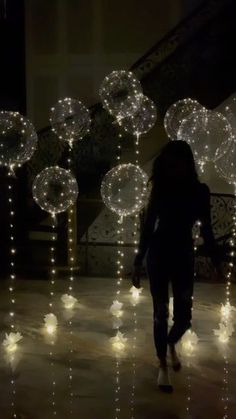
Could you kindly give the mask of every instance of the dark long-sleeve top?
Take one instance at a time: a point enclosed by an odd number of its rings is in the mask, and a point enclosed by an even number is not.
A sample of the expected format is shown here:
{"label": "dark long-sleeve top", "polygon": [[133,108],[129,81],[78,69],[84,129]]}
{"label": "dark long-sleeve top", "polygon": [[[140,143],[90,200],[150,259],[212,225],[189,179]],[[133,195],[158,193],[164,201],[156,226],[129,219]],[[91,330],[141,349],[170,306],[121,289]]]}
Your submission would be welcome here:
{"label": "dark long-sleeve top", "polygon": [[149,247],[153,244],[157,248],[161,248],[163,252],[177,252],[185,249],[192,250],[193,246],[192,229],[195,222],[200,220],[201,224],[201,235],[204,240],[205,247],[214,264],[218,263],[216,243],[212,229],[211,218],[210,193],[208,185],[198,182],[194,186],[185,188],[181,185],[174,188],[160,198],[158,193],[158,189],[153,188],[150,197],[143,225],[141,229],[138,251],[134,264],[141,264],[144,257]]}

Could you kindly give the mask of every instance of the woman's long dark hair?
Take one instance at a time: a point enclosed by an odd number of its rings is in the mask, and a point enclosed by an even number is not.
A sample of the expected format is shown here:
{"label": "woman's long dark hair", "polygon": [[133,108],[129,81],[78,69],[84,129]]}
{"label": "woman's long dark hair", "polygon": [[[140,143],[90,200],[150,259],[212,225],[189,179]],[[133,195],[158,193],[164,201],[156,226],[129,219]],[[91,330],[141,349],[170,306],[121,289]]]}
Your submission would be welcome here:
{"label": "woman's long dark hair", "polygon": [[150,179],[153,189],[163,190],[168,187],[167,175],[169,169],[170,161],[175,162],[179,164],[183,164],[185,168],[186,174],[184,181],[184,183],[191,187],[195,185],[199,182],[194,159],[192,151],[189,145],[184,141],[179,140],[175,141],[171,141],[164,146],[159,154],[154,161],[153,166],[152,175]]}

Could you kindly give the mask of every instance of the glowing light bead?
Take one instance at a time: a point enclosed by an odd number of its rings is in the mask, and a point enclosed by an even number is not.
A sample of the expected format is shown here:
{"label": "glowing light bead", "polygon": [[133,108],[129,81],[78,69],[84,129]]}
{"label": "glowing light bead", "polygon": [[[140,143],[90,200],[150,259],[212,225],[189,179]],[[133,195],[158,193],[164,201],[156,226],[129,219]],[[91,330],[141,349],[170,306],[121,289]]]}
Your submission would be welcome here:
{"label": "glowing light bead", "polygon": [[69,143],[70,146],[72,146],[74,142],[82,139],[89,133],[91,124],[91,120],[89,110],[85,107],[83,103],[78,100],[70,98],[65,98],[59,100],[55,106],[51,110],[50,121],[53,131],[58,135],[59,139],[63,140]]}
{"label": "glowing light bead", "polygon": [[37,175],[34,181],[33,186],[33,197],[38,205],[44,210],[54,215],[61,212],[65,211],[76,201],[78,194],[78,186],[76,180],[70,172],[57,166],[53,166],[45,169]]}
{"label": "glowing light bead", "polygon": [[137,110],[133,115],[122,118],[119,121],[120,126],[127,132],[134,135],[139,136],[146,133],[151,129],[152,129],[156,122],[157,116],[156,107],[153,101],[146,96],[141,95],[141,101],[140,105]]}
{"label": "glowing light bead", "polygon": [[105,176],[102,182],[101,189],[101,194],[103,201],[107,207],[121,217],[132,215],[139,212],[145,205],[148,195],[147,182],[148,184],[148,175],[138,166],[129,163],[119,165],[110,170]]}
{"label": "glowing light bead", "polygon": [[232,138],[232,130],[230,125],[226,118],[220,113],[204,109],[200,111],[192,113],[182,123],[178,131],[178,139],[183,140],[190,144],[196,159],[202,166],[207,162],[212,161],[214,163],[226,153],[230,146]]}
{"label": "glowing light bead", "polygon": [[57,329],[58,323],[57,317],[52,313],[50,313],[44,316],[44,318],[45,328],[48,334],[50,334],[50,335],[55,333]]}
{"label": "glowing light bead", "polygon": [[65,308],[68,309],[73,309],[78,301],[76,298],[71,295],[65,294],[63,296],[62,294],[61,300],[64,305]]}
{"label": "glowing light bead", "polygon": [[114,300],[110,308],[110,312],[113,313],[111,314],[117,317],[121,317],[123,315],[122,306],[123,308],[123,303],[119,302],[118,300]]}
{"label": "glowing light bead", "polygon": [[178,139],[178,131],[182,122],[186,120],[192,113],[201,110],[203,107],[197,101],[190,98],[186,98],[178,101],[171,105],[167,111],[164,118],[164,126],[167,134],[170,139],[174,140]]}
{"label": "glowing light bead", "polygon": [[38,138],[34,127],[30,121],[26,118],[17,112],[0,111],[0,166],[7,166],[12,172],[16,166],[17,167],[21,165],[30,159],[36,150]]}
{"label": "glowing light bead", "polygon": [[115,337],[110,338],[110,341],[115,351],[116,350],[120,351],[123,350],[125,347],[125,343],[126,345],[127,338],[124,337],[124,334],[119,331],[118,331]]}
{"label": "glowing light bead", "polygon": [[16,351],[18,346],[18,341],[19,343],[21,339],[22,341],[23,336],[18,332],[14,333],[15,332],[12,332],[8,334],[6,332],[5,336],[5,340],[3,341],[3,345],[6,351],[11,353]]}
{"label": "glowing light bead", "polygon": [[191,356],[194,352],[198,343],[199,339],[196,333],[190,330],[187,330],[187,331],[184,335],[181,340],[181,344],[183,349],[187,355]]}
{"label": "glowing light bead", "polygon": [[232,335],[234,331],[234,327],[232,323],[233,322],[227,321],[229,322],[220,322],[219,325],[219,329],[213,329],[215,336],[218,336],[220,342],[225,343],[227,343]]}
{"label": "glowing light bead", "polygon": [[130,288],[130,292],[133,300],[134,299],[135,301],[139,300],[141,294],[143,290],[142,286],[141,288],[137,288],[133,286]]}
{"label": "glowing light bead", "polygon": [[117,70],[119,71],[114,71],[107,76],[106,76],[101,85],[99,92],[104,108],[107,109],[110,114],[114,116],[118,119],[130,116],[134,114],[137,110],[141,103],[141,98],[142,88],[140,83],[131,72],[123,70]]}
{"label": "glowing light bead", "polygon": [[236,185],[236,137],[232,137],[232,142],[231,140],[230,146],[227,151],[221,158],[216,161],[215,166],[216,169],[219,175],[225,179],[225,180],[231,184],[232,184]]}

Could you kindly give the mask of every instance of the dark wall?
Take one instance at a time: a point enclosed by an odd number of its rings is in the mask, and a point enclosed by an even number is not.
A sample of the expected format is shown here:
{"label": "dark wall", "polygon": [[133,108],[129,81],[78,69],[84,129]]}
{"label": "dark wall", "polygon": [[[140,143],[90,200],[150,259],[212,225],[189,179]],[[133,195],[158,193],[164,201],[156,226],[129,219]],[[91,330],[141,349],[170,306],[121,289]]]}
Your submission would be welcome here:
{"label": "dark wall", "polygon": [[0,89],[0,109],[16,110],[24,114],[26,109],[26,95],[25,72],[25,42],[24,19],[24,0],[0,0],[0,28],[1,50],[1,66]]}

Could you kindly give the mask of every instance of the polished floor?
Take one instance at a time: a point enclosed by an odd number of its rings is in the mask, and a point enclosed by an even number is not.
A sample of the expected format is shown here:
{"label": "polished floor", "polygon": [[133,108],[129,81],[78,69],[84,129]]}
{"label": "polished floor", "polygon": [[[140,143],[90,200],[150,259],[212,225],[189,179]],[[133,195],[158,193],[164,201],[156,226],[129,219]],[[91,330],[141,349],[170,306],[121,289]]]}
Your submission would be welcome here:
{"label": "polished floor", "polygon": [[[224,297],[224,286],[217,284],[196,284],[193,329],[200,339],[191,357],[182,352],[183,369],[179,373],[170,372],[174,389],[174,394],[161,394],[157,387],[157,365],[152,337],[152,310],[147,281],[144,284],[144,290],[137,306],[132,305],[129,292],[130,283],[124,280],[120,299],[124,304],[123,324],[121,331],[127,339],[125,348],[118,356],[109,339],[116,334],[109,309],[115,294],[115,279],[78,278],[75,288],[78,304],[72,315],[65,311],[60,299],[62,294],[67,292],[68,282],[64,280],[57,281],[54,298],[56,315],[59,321],[56,340],[53,346],[43,331],[43,316],[48,313],[49,285],[47,281],[37,281],[23,280],[18,281],[16,292],[16,323],[23,336],[14,358],[9,359],[1,344],[0,373],[0,418],[43,419],[57,418],[106,419],[178,419],[182,418],[201,419],[209,418],[220,419],[236,418],[236,339],[233,334],[228,345],[220,344],[211,329],[217,328],[220,317],[220,304]],[[9,307],[8,287],[6,282],[1,282],[0,304],[1,316],[1,338],[3,341],[7,326]],[[236,287],[232,286],[232,303],[236,304]],[[135,313],[137,318],[137,331],[133,332]]]}

